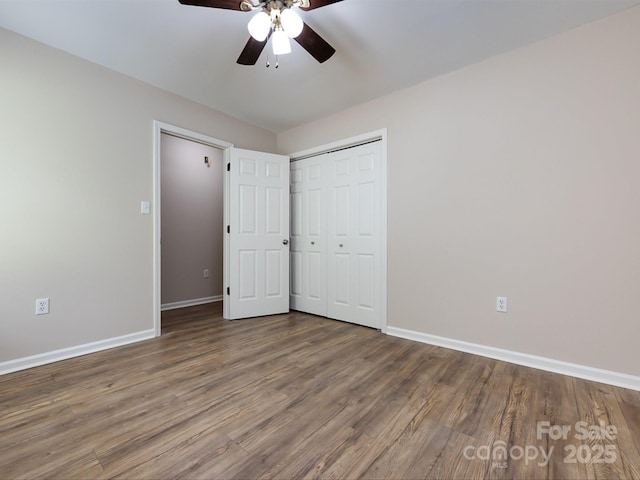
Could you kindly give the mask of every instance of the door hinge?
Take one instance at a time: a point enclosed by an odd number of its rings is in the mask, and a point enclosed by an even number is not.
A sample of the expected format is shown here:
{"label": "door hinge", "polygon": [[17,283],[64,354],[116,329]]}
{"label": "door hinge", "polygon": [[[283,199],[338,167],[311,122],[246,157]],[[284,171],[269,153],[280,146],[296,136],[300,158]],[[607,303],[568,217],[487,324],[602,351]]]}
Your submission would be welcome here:
{"label": "door hinge", "polygon": [[228,163],[227,166],[227,171],[230,172],[230,163]]}
{"label": "door hinge", "polygon": [[227,286],[226,291],[227,295],[230,295],[230,288],[228,287]]}
{"label": "door hinge", "polygon": [[227,225],[227,232],[229,235],[230,231],[230,225]]}

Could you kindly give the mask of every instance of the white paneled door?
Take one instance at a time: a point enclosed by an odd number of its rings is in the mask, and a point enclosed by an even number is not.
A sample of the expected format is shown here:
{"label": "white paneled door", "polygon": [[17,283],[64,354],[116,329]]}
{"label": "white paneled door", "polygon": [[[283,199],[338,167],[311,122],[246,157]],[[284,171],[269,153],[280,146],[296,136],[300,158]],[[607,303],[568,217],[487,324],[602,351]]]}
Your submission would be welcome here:
{"label": "white paneled door", "polygon": [[228,288],[226,297],[229,306],[225,310],[225,318],[236,319],[289,312],[289,158],[285,156],[231,148],[228,178],[228,257],[227,270]]}
{"label": "white paneled door", "polygon": [[382,298],[386,279],[383,260],[384,216],[382,142],[373,142],[292,163],[291,218],[292,237],[291,264],[291,305],[294,309],[377,328],[382,328],[384,303]]}
{"label": "white paneled door", "polygon": [[327,248],[326,227],[327,195],[326,182],[325,163],[322,156],[293,162],[291,166],[291,193],[290,197],[291,219],[291,270],[290,301],[292,309],[327,317]]}
{"label": "white paneled door", "polygon": [[383,224],[381,143],[376,142],[327,154],[329,194],[327,239],[328,247],[328,316],[334,318],[377,328],[381,328],[381,284],[384,280],[382,269],[382,230]]}

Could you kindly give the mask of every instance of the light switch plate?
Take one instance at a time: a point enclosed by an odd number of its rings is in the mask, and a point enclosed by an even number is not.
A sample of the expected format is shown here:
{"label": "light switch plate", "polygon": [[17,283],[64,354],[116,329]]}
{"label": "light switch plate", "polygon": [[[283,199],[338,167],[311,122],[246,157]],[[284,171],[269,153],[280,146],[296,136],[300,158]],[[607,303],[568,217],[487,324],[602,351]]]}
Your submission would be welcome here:
{"label": "light switch plate", "polygon": [[141,204],[140,213],[143,214],[150,214],[150,202],[148,201],[142,201]]}

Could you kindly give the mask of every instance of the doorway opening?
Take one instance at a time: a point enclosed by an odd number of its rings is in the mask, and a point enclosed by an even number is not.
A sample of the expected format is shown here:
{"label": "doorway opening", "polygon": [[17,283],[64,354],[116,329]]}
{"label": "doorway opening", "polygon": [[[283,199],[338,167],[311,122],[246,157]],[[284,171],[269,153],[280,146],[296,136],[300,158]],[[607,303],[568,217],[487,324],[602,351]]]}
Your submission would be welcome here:
{"label": "doorway opening", "polygon": [[[154,263],[153,310],[155,336],[161,335],[161,310],[185,307],[223,300],[223,256],[222,252],[224,213],[223,201],[224,167],[232,144],[212,137],[156,121],[154,125]],[[194,195],[205,195],[199,203]],[[207,204],[217,199],[216,205]],[[207,251],[210,247],[215,252]]]}
{"label": "doorway opening", "polygon": [[224,160],[223,150],[162,132],[161,145],[161,237],[162,241],[161,262],[162,279],[161,284],[161,307],[163,311],[221,301],[223,297],[223,211]]}

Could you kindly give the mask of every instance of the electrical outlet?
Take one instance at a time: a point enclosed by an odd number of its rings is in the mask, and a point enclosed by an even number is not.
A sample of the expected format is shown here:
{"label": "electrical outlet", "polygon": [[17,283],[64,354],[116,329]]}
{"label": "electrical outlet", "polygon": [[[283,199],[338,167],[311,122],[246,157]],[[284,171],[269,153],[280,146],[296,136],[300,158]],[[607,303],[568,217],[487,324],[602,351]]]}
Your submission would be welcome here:
{"label": "electrical outlet", "polygon": [[203,277],[205,278],[209,278],[209,271],[208,269],[204,269],[203,272]]}
{"label": "electrical outlet", "polygon": [[35,313],[37,315],[48,314],[49,312],[49,298],[42,298],[36,300],[36,304]]}
{"label": "electrical outlet", "polygon": [[496,308],[497,312],[507,312],[507,297],[497,297]]}

